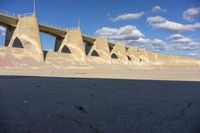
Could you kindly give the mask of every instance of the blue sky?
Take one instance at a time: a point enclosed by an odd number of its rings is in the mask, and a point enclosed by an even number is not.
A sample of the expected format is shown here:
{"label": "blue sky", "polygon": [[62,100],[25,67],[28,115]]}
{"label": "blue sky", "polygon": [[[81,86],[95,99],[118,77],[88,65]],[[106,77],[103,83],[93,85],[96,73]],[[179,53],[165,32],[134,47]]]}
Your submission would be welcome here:
{"label": "blue sky", "polygon": [[[195,57],[200,57],[200,4],[199,0],[167,0],[163,1],[159,0],[100,0],[54,0],[36,0],[37,15],[40,22],[43,22],[63,27],[77,27],[78,17],[80,18],[81,24],[81,30],[83,34],[88,34],[92,36],[103,36],[114,42],[123,42],[130,45],[141,47],[154,51],[158,51],[162,53],[173,54],[191,55]],[[33,11],[33,0],[19,0],[15,1],[11,0],[0,0],[0,10],[16,13],[28,13]],[[41,33],[43,48],[49,50],[54,48],[54,38]],[[1,32],[0,43],[4,44],[4,38],[5,38]]]}

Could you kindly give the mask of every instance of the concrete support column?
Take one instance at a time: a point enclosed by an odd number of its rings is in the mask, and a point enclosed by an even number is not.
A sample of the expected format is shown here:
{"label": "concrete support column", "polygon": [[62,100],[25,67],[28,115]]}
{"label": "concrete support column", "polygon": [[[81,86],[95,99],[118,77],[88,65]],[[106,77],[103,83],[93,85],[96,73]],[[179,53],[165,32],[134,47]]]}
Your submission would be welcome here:
{"label": "concrete support column", "polygon": [[8,27],[7,25],[6,31],[5,42],[5,46],[9,46],[9,44],[12,38],[13,34],[15,30],[16,29],[12,27]]}
{"label": "concrete support column", "polygon": [[139,60],[137,52],[137,48],[135,47],[128,47],[127,52],[127,56],[132,59],[129,61],[134,62],[139,62]]}
{"label": "concrete support column", "polygon": [[42,48],[42,44],[41,41],[39,28],[37,18],[34,14],[33,16],[19,18],[19,20],[17,24],[15,29],[14,30],[8,28],[6,35],[6,46],[12,47],[16,47],[23,48],[29,52],[33,57],[36,60],[40,62],[42,62],[44,61],[44,57]]}
{"label": "concrete support column", "polygon": [[65,38],[57,37],[56,38],[54,50],[56,52],[58,52],[60,47],[61,47],[62,43]]}
{"label": "concrete support column", "polygon": [[[102,38],[97,38],[94,43],[94,44],[90,46],[92,47],[87,48],[86,46],[86,52],[88,48],[89,52],[88,50],[88,56],[99,56],[96,58],[97,62],[101,64],[111,64],[111,58],[108,44],[107,40]],[[97,58],[98,58],[100,59],[97,60]]]}
{"label": "concrete support column", "polygon": [[57,38],[56,40],[55,51],[61,53],[66,53],[71,54],[75,61],[77,61],[86,62],[86,58],[84,49],[83,45],[83,41],[81,31],[79,30],[69,30],[66,35],[65,38],[61,39],[62,38]]}
{"label": "concrete support column", "polygon": [[128,64],[128,60],[125,46],[124,44],[119,44],[115,45],[112,49],[111,47],[111,53],[112,63],[115,64],[120,64],[124,65]]}
{"label": "concrete support column", "polygon": [[148,58],[148,53],[145,49],[139,48],[137,50],[137,55],[139,59],[140,62],[143,63],[149,63],[149,58],[148,60],[149,56]]}

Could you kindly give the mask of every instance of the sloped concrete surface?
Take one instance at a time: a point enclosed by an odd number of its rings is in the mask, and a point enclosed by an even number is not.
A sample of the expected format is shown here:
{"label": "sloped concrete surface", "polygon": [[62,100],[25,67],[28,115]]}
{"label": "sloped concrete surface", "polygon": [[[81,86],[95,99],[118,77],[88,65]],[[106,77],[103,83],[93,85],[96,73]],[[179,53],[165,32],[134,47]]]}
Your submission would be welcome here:
{"label": "sloped concrete surface", "polygon": [[163,81],[127,80],[90,79],[58,78],[23,77],[6,77],[0,76],[0,133],[80,133],[148,133],[200,133],[200,124],[200,82]]}
{"label": "sloped concrete surface", "polygon": [[26,50],[21,48],[5,47],[0,47],[0,65],[1,71],[0,71],[1,73],[2,69],[31,69],[37,69],[46,68],[50,69],[51,67],[52,66],[48,66],[43,62],[39,62],[34,59],[32,54],[31,54]]}

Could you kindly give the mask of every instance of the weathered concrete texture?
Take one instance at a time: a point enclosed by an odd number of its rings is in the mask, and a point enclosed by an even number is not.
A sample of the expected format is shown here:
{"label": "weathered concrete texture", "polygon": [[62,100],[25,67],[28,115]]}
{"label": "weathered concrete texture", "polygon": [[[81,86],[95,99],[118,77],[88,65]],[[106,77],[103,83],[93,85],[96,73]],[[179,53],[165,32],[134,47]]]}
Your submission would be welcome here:
{"label": "weathered concrete texture", "polygon": [[45,51],[44,53],[45,57],[45,63],[48,65],[50,65],[58,69],[73,68],[77,68],[86,67],[86,63],[85,65],[86,62],[80,61],[79,60],[78,56],[77,56],[73,54],[66,53],[56,52],[49,52]]}
{"label": "weathered concrete texture", "polygon": [[10,44],[6,44],[7,46],[12,47],[17,47],[26,49],[33,57],[36,60],[42,62],[44,61],[43,53],[42,49],[42,45],[40,37],[40,33],[38,25],[37,17],[33,15],[34,16],[20,18],[18,22],[14,31],[8,31],[7,34],[6,43],[10,42],[8,43]]}
{"label": "weathered concrete texture", "polygon": [[179,68],[183,67],[188,68],[198,68],[199,66],[200,65],[198,60],[188,57],[173,55],[167,55],[151,52],[147,52],[147,56],[146,58],[149,62],[149,64],[157,68],[167,68],[169,67],[174,68],[172,67]]}
{"label": "weathered concrete texture", "polygon": [[[121,44],[116,44],[108,42],[104,39],[96,39],[92,37],[82,35],[80,30],[64,30],[53,27],[46,25],[38,24],[36,15],[25,17],[21,16],[17,17],[10,16],[6,14],[0,14],[0,25],[7,27],[6,37],[5,42],[5,46],[14,47],[24,48],[25,51],[29,53],[31,58],[32,64],[30,62],[30,68],[37,62],[41,62],[42,67],[45,63],[46,66],[60,68],[79,67],[102,66],[105,68],[116,68],[114,67],[123,68],[185,68],[200,68],[200,61],[192,58],[172,55],[163,55],[158,53],[150,52],[144,49],[132,47],[127,47]],[[43,53],[41,41],[40,36],[40,32],[44,32],[57,38],[55,48],[55,52],[47,52]],[[27,60],[18,60],[17,57],[13,57],[13,62],[20,63],[27,63]],[[15,52],[21,52],[21,50],[14,49],[14,53],[12,51],[8,50],[12,56]],[[84,47],[83,40],[90,44]],[[3,48],[3,51],[7,50]],[[7,51],[6,54],[10,54]]]}
{"label": "weathered concrete texture", "polygon": [[133,60],[129,61],[129,64],[133,65],[131,66],[137,65],[141,68],[150,68],[152,67],[148,58],[148,54],[147,56],[148,52],[144,49],[143,49],[135,47],[129,47],[127,51],[127,55]]}
{"label": "weathered concrete texture", "polygon": [[179,56],[171,56],[172,59],[174,63],[174,65],[178,66],[182,67],[180,66],[185,66],[185,68],[200,67],[200,60],[197,60],[189,57]]}
{"label": "weathered concrete texture", "polygon": [[48,68],[48,69],[52,68],[51,66],[47,66],[44,62],[40,62],[36,61],[30,53],[26,50],[22,48],[5,47],[0,47],[0,68],[3,69],[33,69],[37,69]]}
{"label": "weathered concrete texture", "polygon": [[[80,63],[85,64],[86,62],[85,51],[83,46],[83,42],[82,35],[80,30],[68,30],[66,35],[65,38],[61,39],[56,39],[55,51],[59,53],[66,53],[70,54],[70,58],[68,58],[69,61],[73,60],[75,62],[82,62]],[[47,58],[48,60],[48,55]]]}
{"label": "weathered concrete texture", "polygon": [[106,39],[99,38],[95,40],[94,44],[93,44],[88,52],[87,59],[87,63],[103,64],[111,64],[111,58],[109,48],[108,43]]}
{"label": "weathered concrete texture", "polygon": [[189,57],[180,56],[174,55],[168,55],[152,52],[148,51],[144,49],[138,48],[129,48],[127,51],[128,56],[132,58],[135,58],[136,61],[139,61],[140,67],[149,68],[180,68],[178,67],[184,68],[182,67],[189,68],[198,68],[200,65],[199,60]]}
{"label": "weathered concrete texture", "polygon": [[140,48],[138,48],[138,52],[137,50],[138,54],[138,56],[141,63],[150,63],[149,59],[148,61],[149,56],[148,55],[148,51],[144,49]]}
{"label": "weathered concrete texture", "polygon": [[125,46],[124,44],[117,44],[112,48],[110,48],[111,54],[112,64],[114,64],[127,65],[128,64],[128,60]]}
{"label": "weathered concrete texture", "polygon": [[145,63],[141,61],[141,60],[138,53],[138,48],[136,47],[128,47],[127,50],[127,54],[128,62],[131,68],[132,67],[137,67],[142,68],[143,67],[150,68],[146,66],[148,65],[145,65]]}

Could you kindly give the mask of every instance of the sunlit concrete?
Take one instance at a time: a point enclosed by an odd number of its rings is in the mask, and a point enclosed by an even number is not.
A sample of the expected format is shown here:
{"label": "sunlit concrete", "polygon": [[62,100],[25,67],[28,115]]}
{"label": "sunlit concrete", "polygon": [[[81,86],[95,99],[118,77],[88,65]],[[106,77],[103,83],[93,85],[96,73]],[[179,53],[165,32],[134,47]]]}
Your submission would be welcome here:
{"label": "sunlit concrete", "polygon": [[[61,29],[50,26],[43,24],[39,24],[37,19],[36,14],[34,14],[27,16],[9,16],[9,15],[0,13],[0,25],[6,27],[5,47],[0,48],[1,53],[0,56],[0,61],[1,67],[5,69],[10,68],[14,69],[18,68],[23,64],[29,68],[40,68],[42,67],[54,69],[83,68],[92,68],[99,69],[97,68],[112,69],[155,69],[166,69],[171,68],[175,69],[179,68],[192,69],[190,68],[200,69],[200,61],[194,58],[181,56],[160,54],[160,53],[151,52],[141,48],[126,46],[123,44],[117,44],[107,41],[106,39],[90,37],[90,36],[83,35],[79,29],[72,30],[66,29]],[[40,36],[40,32],[43,32],[52,36],[56,37],[55,47],[54,51],[43,51]],[[14,53],[21,53],[22,55],[16,54]],[[23,57],[28,54],[27,58]],[[86,44],[84,47],[84,42]],[[33,64],[37,64],[36,66]]]}
{"label": "sunlit concrete", "polygon": [[[33,57],[35,59],[38,61],[43,62],[44,60],[42,48],[42,44],[41,42],[37,18],[35,15],[32,16],[20,18],[16,26],[16,28],[8,32],[7,30],[6,41],[8,47],[17,47],[26,49]],[[9,28],[8,30],[10,30]]]}

